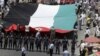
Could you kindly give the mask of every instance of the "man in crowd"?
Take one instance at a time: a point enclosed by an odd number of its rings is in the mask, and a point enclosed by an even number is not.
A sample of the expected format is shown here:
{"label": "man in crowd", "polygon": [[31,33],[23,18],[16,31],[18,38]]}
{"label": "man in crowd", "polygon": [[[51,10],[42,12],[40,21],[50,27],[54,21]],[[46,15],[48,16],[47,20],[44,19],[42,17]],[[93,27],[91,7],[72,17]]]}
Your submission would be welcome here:
{"label": "man in crowd", "polygon": [[89,37],[90,33],[91,33],[89,28],[87,26],[85,33],[85,38]]}
{"label": "man in crowd", "polygon": [[37,51],[38,51],[38,48],[40,52],[41,50],[41,44],[42,40],[40,36],[35,38],[35,43]]}
{"label": "man in crowd", "polygon": [[22,56],[26,56],[26,48],[24,46],[21,48],[22,54]]}
{"label": "man in crowd", "polygon": [[47,52],[49,43],[49,40],[47,35],[46,34],[43,40],[43,50]]}
{"label": "man in crowd", "polygon": [[77,43],[76,39],[72,39],[71,44],[71,52],[72,56],[74,56],[75,52],[75,48],[77,44]]}
{"label": "man in crowd", "polygon": [[14,35],[10,34],[9,39],[9,48],[12,48],[13,40],[13,36]]}
{"label": "man in crowd", "polygon": [[57,54],[60,54],[60,48],[61,44],[60,40],[56,39],[55,43],[56,51]]}
{"label": "man in crowd", "polygon": [[69,46],[68,40],[67,40],[64,38],[62,42],[63,47],[63,51],[67,49],[68,49],[68,44]]}
{"label": "man in crowd", "polygon": [[96,37],[100,38],[100,29],[99,27],[96,31]]}
{"label": "man in crowd", "polygon": [[8,43],[8,36],[4,37],[4,47],[6,50]]}
{"label": "man in crowd", "polygon": [[63,51],[63,56],[70,56],[69,51],[67,49]]}
{"label": "man in crowd", "polygon": [[37,38],[41,37],[40,36],[40,32],[39,29],[35,36]]}
{"label": "man in crowd", "polygon": [[83,50],[85,47],[86,45],[87,47],[87,43],[83,41],[82,42],[80,45],[80,55],[83,55]]}
{"label": "man in crowd", "polygon": [[18,45],[18,47],[20,50],[23,42],[23,37],[21,35],[19,38]]}
{"label": "man in crowd", "polygon": [[24,39],[24,45],[28,51],[28,40],[29,42],[28,36],[25,36]]}
{"label": "man in crowd", "polygon": [[18,37],[14,36],[13,41],[13,49],[16,49],[17,45],[17,38]]}
{"label": "man in crowd", "polygon": [[52,41],[49,45],[49,50],[50,56],[53,56],[53,53],[54,45]]}
{"label": "man in crowd", "polygon": [[33,36],[30,36],[30,50],[33,51],[34,49],[34,43],[35,41]]}
{"label": "man in crowd", "polygon": [[85,22],[86,15],[85,12],[82,12],[81,15],[81,21],[82,19],[81,25],[83,26]]}

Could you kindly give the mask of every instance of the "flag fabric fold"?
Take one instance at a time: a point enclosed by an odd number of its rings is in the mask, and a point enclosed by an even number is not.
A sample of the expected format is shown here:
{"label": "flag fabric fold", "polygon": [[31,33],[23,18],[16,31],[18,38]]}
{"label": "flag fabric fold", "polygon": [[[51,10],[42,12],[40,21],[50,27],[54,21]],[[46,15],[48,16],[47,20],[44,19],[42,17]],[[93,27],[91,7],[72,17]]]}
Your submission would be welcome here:
{"label": "flag fabric fold", "polygon": [[53,26],[56,32],[65,33],[69,31],[72,31],[74,29],[74,25],[77,19],[77,17],[75,11],[76,7],[75,4],[58,5],[52,5],[38,4],[26,4],[22,5],[24,4],[20,5],[22,4],[18,5],[14,7],[11,8],[8,14],[4,19],[4,21],[5,21],[9,22],[13,24],[13,23],[23,25],[25,25],[23,26],[27,25],[32,28],[28,28],[31,29],[33,32],[35,28],[36,31],[36,28],[40,28],[42,32],[43,31],[46,32],[50,31]]}

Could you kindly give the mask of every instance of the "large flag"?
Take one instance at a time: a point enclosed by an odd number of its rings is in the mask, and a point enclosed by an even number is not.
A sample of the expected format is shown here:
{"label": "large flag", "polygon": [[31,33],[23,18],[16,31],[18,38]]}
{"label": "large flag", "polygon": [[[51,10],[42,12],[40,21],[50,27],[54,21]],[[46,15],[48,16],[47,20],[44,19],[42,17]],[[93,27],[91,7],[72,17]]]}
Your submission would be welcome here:
{"label": "large flag", "polygon": [[24,25],[28,25],[29,27],[36,28],[41,28],[41,30],[48,30],[52,28],[53,26],[55,30],[57,30],[65,32],[68,30],[72,30],[74,29],[73,27],[76,21],[77,17],[75,11],[76,7],[75,4],[61,5],[52,5],[38,4],[20,4],[11,8],[9,13],[8,14],[4,19],[6,22],[18,24]]}

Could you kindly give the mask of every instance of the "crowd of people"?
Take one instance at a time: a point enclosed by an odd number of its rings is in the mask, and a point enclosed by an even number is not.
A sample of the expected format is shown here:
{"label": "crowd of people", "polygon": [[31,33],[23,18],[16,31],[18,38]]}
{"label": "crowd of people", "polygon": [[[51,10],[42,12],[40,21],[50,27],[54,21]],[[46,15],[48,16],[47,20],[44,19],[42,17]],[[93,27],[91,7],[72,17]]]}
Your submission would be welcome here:
{"label": "crowd of people", "polygon": [[[9,33],[0,32],[0,48],[5,49],[21,50],[22,48],[22,52],[27,51],[25,50],[30,51],[43,51],[51,54],[49,55],[52,56],[54,50],[55,48],[55,53],[60,54],[60,50],[61,52],[60,48],[62,47],[62,49],[64,52],[65,53],[67,52],[69,56],[69,54],[68,49],[69,43],[68,39],[64,38],[65,39],[60,40],[56,38],[52,39],[47,35],[43,36],[40,35],[40,32],[38,32],[34,35],[28,35],[28,33],[25,33],[23,36],[22,34],[17,32],[18,33],[11,32],[8,34]],[[90,36],[92,31],[89,29],[93,28],[95,30],[92,30],[96,33],[92,35],[94,35],[95,36],[99,38],[100,38],[100,24],[99,26],[100,22],[100,13],[98,13],[98,11],[95,6],[96,6],[96,2],[95,2],[92,0],[91,1],[87,0],[85,1],[80,1],[78,5],[77,5],[78,7],[77,12],[76,12],[78,16],[78,18],[77,27],[75,27],[80,29],[78,30],[82,30],[82,26],[86,26],[85,29],[85,38],[89,37]],[[88,54],[86,43],[85,44],[82,40],[79,46],[80,48],[79,52],[80,50],[80,56],[84,56],[88,55],[87,52]],[[72,55],[74,55],[75,49],[77,42],[77,40],[76,39],[72,39],[71,43],[70,41],[71,45],[71,51]],[[7,5],[5,8],[7,8],[7,11],[9,11],[9,3],[6,3],[5,1],[4,6]],[[2,5],[1,6],[1,10],[3,9],[5,11]],[[17,2],[19,2],[18,0]],[[15,2],[14,4],[16,4]]]}
{"label": "crowd of people", "polygon": [[[68,50],[69,42],[70,41],[66,38],[68,37],[63,37],[65,38],[61,40],[57,38],[52,38],[54,39],[51,38],[47,35],[41,36],[40,32],[39,31],[34,35],[35,34],[30,35],[29,33],[29,36],[27,32],[23,35],[20,33],[16,33],[12,32],[8,33],[0,32],[0,48],[2,49],[6,49],[19,50],[24,49],[21,47],[25,47],[23,48],[26,49],[28,51],[37,51],[41,52],[42,51],[48,53],[50,53],[50,56],[52,56],[53,53],[60,54],[61,52],[61,48],[62,50],[63,51]],[[76,43],[75,39],[73,39],[70,43],[71,43],[70,46],[71,44],[71,48],[73,55],[74,55]],[[55,51],[56,52],[53,51],[54,49]]]}
{"label": "crowd of people", "polygon": [[86,27],[85,36],[85,37],[89,37],[89,35],[91,34],[90,31],[91,33],[90,29],[93,28],[94,28],[95,34],[93,34],[97,37],[99,37],[100,34],[98,33],[100,30],[99,31],[100,25],[99,27],[100,22],[99,24],[100,20],[100,15],[99,11],[96,7],[97,2],[95,2],[91,0],[89,3],[89,1],[85,1],[81,3],[82,4],[78,6],[79,10],[78,13],[79,11],[78,16],[79,19],[78,20],[79,29],[82,30],[82,26],[86,26],[85,29]]}
{"label": "crowd of people", "polygon": [[[77,16],[78,14],[78,24],[77,22],[79,30],[82,31],[83,30],[84,31],[85,30],[84,37],[86,38],[91,37],[91,35],[96,37],[99,38],[100,38],[100,14],[98,9],[96,8],[97,4],[99,2],[99,0],[98,1],[98,2],[95,2],[94,0],[88,0],[84,1],[81,1],[78,7]],[[92,52],[93,48],[91,45],[90,47],[90,44],[85,42],[81,40],[80,45],[80,50],[79,48],[80,52],[80,56],[90,56],[88,55],[94,52]],[[84,29],[84,28],[85,28],[86,29]],[[99,50],[99,49],[98,48],[98,50]]]}
{"label": "crowd of people", "polygon": [[[61,53],[60,50],[61,52],[60,47],[63,51],[67,52],[65,51],[68,51],[68,45],[69,47],[68,39],[64,38],[63,40],[60,40],[56,38],[52,39],[48,36],[47,35],[43,36],[37,36],[39,32],[36,33],[36,37],[35,35],[28,35],[26,32],[24,35],[20,33],[16,32],[18,33],[12,32],[7,33],[3,32],[0,32],[0,48],[3,49],[8,49],[17,50],[21,50],[22,52],[22,56],[25,56],[24,52],[27,50],[28,51],[43,51],[51,54],[49,55],[52,56],[53,52],[54,54],[54,50],[55,48],[55,53],[60,54]],[[9,12],[11,6],[14,5],[14,6],[18,4],[19,3],[33,2],[35,0],[29,0],[31,1],[27,0],[22,0],[24,1],[18,0],[0,0],[1,2],[0,1],[0,6],[1,10],[0,8],[2,15],[1,19],[2,18],[3,19],[5,15],[5,13]],[[72,49],[72,53],[74,56],[75,49],[75,45],[76,43],[74,39],[73,39],[71,43],[72,44],[71,47],[72,45],[71,49],[72,47],[71,51]]]}

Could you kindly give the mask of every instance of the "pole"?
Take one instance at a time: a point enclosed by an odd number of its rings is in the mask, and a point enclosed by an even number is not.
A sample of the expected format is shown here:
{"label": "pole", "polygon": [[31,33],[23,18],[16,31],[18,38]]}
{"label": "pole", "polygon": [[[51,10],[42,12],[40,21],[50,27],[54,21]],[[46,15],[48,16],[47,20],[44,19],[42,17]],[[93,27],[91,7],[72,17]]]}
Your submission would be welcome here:
{"label": "pole", "polygon": [[53,26],[51,29],[50,36],[50,38],[53,39],[55,38],[55,30]]}

